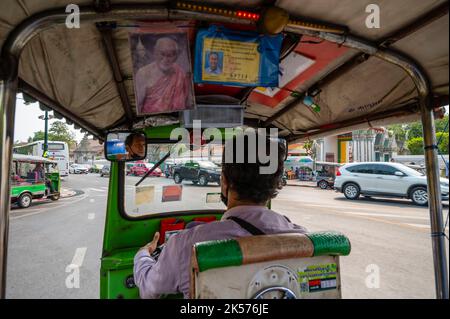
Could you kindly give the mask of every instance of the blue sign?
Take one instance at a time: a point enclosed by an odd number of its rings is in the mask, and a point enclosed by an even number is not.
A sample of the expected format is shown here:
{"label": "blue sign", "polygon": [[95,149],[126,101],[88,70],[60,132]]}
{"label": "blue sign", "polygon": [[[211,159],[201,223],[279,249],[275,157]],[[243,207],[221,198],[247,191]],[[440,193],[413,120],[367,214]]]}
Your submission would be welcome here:
{"label": "blue sign", "polygon": [[251,31],[237,32],[216,26],[212,26],[208,29],[202,29],[197,34],[195,52],[194,82],[227,85],[244,86],[277,87],[279,76],[279,63],[281,46],[283,38],[282,34],[273,36],[263,35]]}

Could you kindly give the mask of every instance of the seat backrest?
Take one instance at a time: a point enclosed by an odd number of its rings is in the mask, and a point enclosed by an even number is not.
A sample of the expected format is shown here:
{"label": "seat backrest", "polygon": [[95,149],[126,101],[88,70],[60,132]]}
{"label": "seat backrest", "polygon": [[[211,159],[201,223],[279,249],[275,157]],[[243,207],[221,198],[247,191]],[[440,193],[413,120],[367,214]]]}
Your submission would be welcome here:
{"label": "seat backrest", "polygon": [[191,265],[190,298],[222,299],[285,298],[300,299],[319,298],[341,298],[341,285],[339,256],[344,256],[350,253],[351,248],[349,239],[343,234],[335,232],[317,232],[305,234],[284,234],[253,236],[234,239],[203,242],[194,244]]}

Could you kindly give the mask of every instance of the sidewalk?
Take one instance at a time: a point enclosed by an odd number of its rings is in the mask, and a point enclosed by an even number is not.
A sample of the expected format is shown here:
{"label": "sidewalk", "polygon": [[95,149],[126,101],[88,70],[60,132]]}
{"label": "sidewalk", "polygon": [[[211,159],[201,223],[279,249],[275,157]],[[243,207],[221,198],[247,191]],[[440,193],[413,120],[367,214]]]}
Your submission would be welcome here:
{"label": "sidewalk", "polygon": [[317,183],[313,181],[301,181],[297,179],[293,179],[295,180],[287,180],[287,186],[292,186],[309,187],[317,187]]}

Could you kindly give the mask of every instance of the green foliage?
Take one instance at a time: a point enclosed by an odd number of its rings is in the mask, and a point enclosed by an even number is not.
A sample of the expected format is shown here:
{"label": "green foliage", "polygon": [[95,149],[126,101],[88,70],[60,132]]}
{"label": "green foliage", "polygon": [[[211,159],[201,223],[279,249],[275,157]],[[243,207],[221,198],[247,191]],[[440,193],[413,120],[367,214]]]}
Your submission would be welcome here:
{"label": "green foliage", "polygon": [[445,115],[443,119],[437,120],[435,121],[436,131],[437,132],[443,132],[447,131],[448,133],[448,126],[446,130],[446,126],[447,124],[449,119],[449,115]]}
{"label": "green foliage", "polygon": [[[388,130],[392,132],[395,136],[397,144],[399,148],[399,152],[402,153],[403,145],[405,145],[412,155],[419,155],[424,154],[423,147],[423,134],[421,122],[412,122],[414,123],[402,124],[395,124],[388,127]],[[440,153],[447,154],[449,153],[448,148],[448,127],[446,128],[448,121],[448,115],[445,115],[443,119],[437,120],[435,121],[436,133],[438,143],[440,136],[443,136],[441,141],[439,145],[438,145]]]}
{"label": "green foliage", "polygon": [[406,134],[407,130],[406,129],[406,125],[400,124],[396,124],[389,126],[388,130],[389,132],[389,136],[392,137],[391,132],[395,137],[395,138],[399,153],[402,154],[404,151],[406,140]]}
{"label": "green foliage", "polygon": [[[34,132],[34,136],[32,137],[32,141],[44,140],[44,131],[37,131],[39,132]],[[50,136],[49,139],[50,141]]]}
{"label": "green foliage", "polygon": [[442,154],[449,154],[449,148],[448,150],[449,144],[449,133],[441,132],[440,132],[436,134],[436,136],[438,144],[439,152]]}
{"label": "green foliage", "polygon": [[407,147],[412,155],[423,155],[424,153],[423,137],[417,137],[415,138],[409,139],[407,142]]}
{"label": "green foliage", "polygon": [[56,121],[51,124],[49,131],[49,140],[50,138],[50,134],[52,137],[51,141],[52,140],[66,141],[69,144],[74,142],[75,140],[75,134],[69,130],[69,127],[64,122],[60,121]]}
{"label": "green foliage", "polygon": [[[69,127],[64,122],[60,121],[55,121],[55,122],[51,124],[48,133],[48,140],[51,141],[64,141],[68,143],[68,144],[72,144],[75,143],[75,134],[69,130]],[[35,132],[33,138],[32,136],[32,141],[44,140],[44,132],[42,131],[37,131],[39,132]]]}
{"label": "green foliage", "polygon": [[410,123],[406,128],[408,133],[407,134],[408,141],[409,140],[416,138],[420,138],[423,137],[422,126],[423,125],[419,122],[413,122],[415,123]]}

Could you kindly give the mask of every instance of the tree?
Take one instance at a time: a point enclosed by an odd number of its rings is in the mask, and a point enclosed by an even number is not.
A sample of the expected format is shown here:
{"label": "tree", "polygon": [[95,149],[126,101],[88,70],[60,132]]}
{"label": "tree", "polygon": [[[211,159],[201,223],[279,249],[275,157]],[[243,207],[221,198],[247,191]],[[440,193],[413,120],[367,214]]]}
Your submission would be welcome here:
{"label": "tree", "polygon": [[[69,130],[69,126],[61,121],[56,121],[51,124],[48,134],[48,141],[63,141],[68,143],[68,145],[72,145],[76,143],[75,140],[75,134]],[[44,140],[45,136],[44,131],[37,131],[32,138],[32,141]]]}
{"label": "tree", "polygon": [[407,142],[407,147],[412,155],[423,155],[424,153],[424,147],[423,138],[421,137],[418,137],[410,139]]}
{"label": "tree", "polygon": [[448,126],[449,117],[450,116],[446,115],[442,118],[444,119],[437,120],[435,121],[436,131],[437,132],[448,132]]}
{"label": "tree", "polygon": [[[402,124],[397,124],[389,126],[388,129],[394,133],[396,137],[396,141],[399,148],[399,153],[402,154],[402,146],[406,145],[406,148],[409,149],[410,153],[414,155],[419,155],[424,154],[423,147],[423,132],[421,122],[412,122],[414,123]],[[439,146],[439,151],[444,154],[448,154],[448,122],[449,116],[445,115],[443,118],[435,121],[436,133],[437,142],[439,139],[442,135],[442,140]]]}
{"label": "tree", "polygon": [[314,147],[313,143],[315,143],[311,140],[308,140],[304,142],[303,147],[305,150],[308,156],[312,156],[313,154],[313,145]]}
{"label": "tree", "polygon": [[442,154],[449,154],[449,148],[448,150],[449,144],[449,133],[441,132],[440,132],[436,134],[436,140],[437,138],[439,152]]}
{"label": "tree", "polygon": [[70,144],[74,142],[75,142],[75,134],[69,130],[69,127],[64,122],[60,121],[56,121],[51,124],[51,126],[49,130],[49,141],[50,139],[50,135],[52,136],[51,140],[64,141]]}
{"label": "tree", "polygon": [[406,139],[407,125],[398,124],[394,124],[389,127],[388,130],[394,135],[398,149],[398,153],[403,154],[405,150],[406,143]]}
{"label": "tree", "polygon": [[415,122],[408,124],[406,128],[407,130],[407,136],[408,140],[414,139],[415,138],[419,138],[423,137],[422,124],[419,122]]}
{"label": "tree", "polygon": [[32,137],[32,141],[35,141],[44,140],[44,131],[37,131],[39,132],[34,132],[34,136]]}

